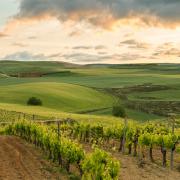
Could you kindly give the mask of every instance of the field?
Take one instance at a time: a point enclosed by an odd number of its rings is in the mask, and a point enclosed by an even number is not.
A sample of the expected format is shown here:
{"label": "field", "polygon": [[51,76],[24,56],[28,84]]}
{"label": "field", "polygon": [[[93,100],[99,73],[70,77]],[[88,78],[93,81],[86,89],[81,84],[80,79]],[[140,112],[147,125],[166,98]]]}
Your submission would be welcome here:
{"label": "field", "polygon": [[[26,143],[21,139],[14,137],[6,136],[4,137],[0,137],[0,144],[1,142],[0,150],[4,155],[0,160],[0,167],[1,171],[0,176],[1,180],[5,177],[11,180],[17,180],[26,178],[27,179],[56,179],[60,176],[62,180],[72,179],[72,175],[70,176],[55,165],[53,163],[49,162],[42,157],[42,153],[38,150],[33,147],[33,146]],[[136,160],[130,157],[116,154],[117,158],[119,158],[123,164],[120,179],[132,180],[132,176],[135,179],[141,180],[149,178],[149,180],[160,179],[158,180],[171,179],[169,178],[178,179],[180,174],[172,172],[166,170],[156,165],[146,165],[145,168],[139,168],[136,164]]]}
{"label": "field", "polygon": [[[8,110],[12,103],[13,107],[18,106],[18,109],[23,112],[27,109],[26,102],[29,97],[36,96],[43,100],[43,106],[39,109],[48,108],[48,111],[70,112],[77,113],[101,115],[111,116],[112,112],[111,106],[118,101],[125,105],[130,119],[134,119],[140,121],[159,119],[164,119],[170,113],[174,113],[178,114],[180,111],[180,72],[180,65],[174,64],[164,64],[132,65],[91,65],[81,66],[67,63],[47,62],[20,62],[2,61],[0,64],[0,100],[1,105],[4,109],[6,107],[2,104],[8,104]],[[143,107],[148,106],[148,110]]]}
{"label": "field", "polygon": [[4,86],[0,87],[0,95],[1,103],[17,104],[26,106],[27,101],[29,97],[36,97],[40,98],[43,102],[43,107],[48,108],[50,108],[62,111],[70,112],[74,112],[87,111],[93,109],[98,109],[102,108],[111,107],[112,106],[113,98],[105,93],[101,93],[95,90],[85,87],[71,84],[61,83],[53,83],[44,82],[42,83],[28,83],[13,85]]}
{"label": "field", "polygon": [[[59,62],[20,62],[2,61],[0,64],[0,122],[3,122],[0,128],[0,142],[1,144],[0,151],[7,156],[1,157],[0,176],[10,178],[22,179],[24,176],[28,179],[44,179],[48,178],[55,179],[59,177],[62,179],[81,179],[81,175],[86,179],[99,176],[109,176],[109,179],[119,179],[138,180],[149,179],[158,180],[165,179],[169,180],[179,179],[180,148],[179,144],[180,136],[180,65],[174,64],[106,65],[87,65],[83,66]],[[120,104],[125,108],[127,115],[127,125],[123,118],[112,116],[113,105]],[[27,102],[30,97],[35,97],[42,100],[42,106],[37,106],[27,105]],[[173,151],[173,161],[174,169],[170,170],[172,160],[171,155]],[[172,133],[173,122],[175,126],[175,137]],[[176,116],[174,121],[168,116]],[[53,163],[43,159],[46,158],[53,161]],[[124,136],[125,138],[124,150],[123,151]],[[51,125],[46,125],[47,122],[51,122]],[[57,125],[59,119],[61,123]],[[15,122],[10,125],[9,122]],[[32,169],[30,173],[28,169]],[[102,169],[97,169],[101,166]]]}

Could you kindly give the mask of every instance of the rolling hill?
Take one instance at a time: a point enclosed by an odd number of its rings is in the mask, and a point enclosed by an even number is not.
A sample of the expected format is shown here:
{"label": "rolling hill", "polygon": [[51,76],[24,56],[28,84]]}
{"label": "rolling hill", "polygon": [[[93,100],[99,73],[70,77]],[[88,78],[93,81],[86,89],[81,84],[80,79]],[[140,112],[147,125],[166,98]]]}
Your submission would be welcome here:
{"label": "rolling hill", "polygon": [[13,85],[1,86],[0,89],[0,102],[2,103],[17,104],[26,106],[26,103],[29,97],[36,97],[41,99],[43,103],[43,107],[69,112],[74,112],[87,111],[89,110],[102,108],[111,107],[113,102],[113,98],[110,96],[104,93],[96,91],[96,90],[81,86],[63,83],[49,83],[51,82],[46,83],[40,82],[42,83],[28,83]]}
{"label": "rolling hill", "polygon": [[72,68],[76,68],[80,66],[79,65],[63,62],[58,62],[52,61],[54,62],[44,61],[34,61],[30,62],[22,61],[0,61],[0,73],[1,73],[9,75],[16,75],[20,73],[49,73],[62,71],[62,69]]}

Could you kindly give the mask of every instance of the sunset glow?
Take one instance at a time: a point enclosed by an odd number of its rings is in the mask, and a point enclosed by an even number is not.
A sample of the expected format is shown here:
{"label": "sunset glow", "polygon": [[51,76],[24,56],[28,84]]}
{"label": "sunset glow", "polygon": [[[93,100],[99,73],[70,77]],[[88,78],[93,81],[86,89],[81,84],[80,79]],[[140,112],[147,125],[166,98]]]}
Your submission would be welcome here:
{"label": "sunset glow", "polygon": [[180,0],[169,1],[163,0],[133,0],[114,0],[110,1],[106,0],[94,0],[90,1],[80,0],[66,1],[60,0],[48,0],[45,2],[42,0],[4,0],[0,2],[0,60],[51,60],[71,62],[80,64],[93,63],[160,63],[180,63]]}

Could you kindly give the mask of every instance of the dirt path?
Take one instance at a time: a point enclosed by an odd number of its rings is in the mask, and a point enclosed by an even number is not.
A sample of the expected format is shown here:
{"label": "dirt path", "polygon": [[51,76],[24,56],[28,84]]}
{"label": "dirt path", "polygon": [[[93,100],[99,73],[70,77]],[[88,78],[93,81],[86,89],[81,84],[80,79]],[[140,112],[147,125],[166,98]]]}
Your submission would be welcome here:
{"label": "dirt path", "polygon": [[63,174],[62,177],[59,173],[55,172],[53,172],[52,167],[52,163],[49,162],[45,160],[43,160],[42,155],[39,151],[32,146],[26,143],[22,140],[16,137],[4,136],[0,136],[0,180],[44,180],[49,179],[47,180],[62,179],[68,179]]}

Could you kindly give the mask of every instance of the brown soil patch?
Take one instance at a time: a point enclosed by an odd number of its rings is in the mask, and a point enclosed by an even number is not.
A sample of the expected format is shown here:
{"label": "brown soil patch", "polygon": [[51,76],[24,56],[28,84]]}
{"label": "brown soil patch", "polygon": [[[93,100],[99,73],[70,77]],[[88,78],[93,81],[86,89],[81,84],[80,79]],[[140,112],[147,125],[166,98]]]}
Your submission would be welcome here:
{"label": "brown soil patch", "polygon": [[43,159],[42,154],[39,150],[28,144],[20,138],[8,136],[0,136],[0,180],[46,180],[46,179],[50,180],[61,179],[61,180],[68,179],[65,175],[55,170],[56,166],[52,163]]}
{"label": "brown soil patch", "polygon": [[[172,171],[169,167],[165,168],[163,168],[160,164],[152,163],[147,159],[144,159],[143,162],[142,167],[139,160],[138,161],[138,157],[134,157],[130,155],[124,155],[121,153],[117,152],[113,152],[111,151],[113,157],[118,160],[120,161],[121,167],[119,178],[119,180],[180,180],[180,171],[179,173],[176,169]],[[86,143],[86,144],[83,143],[82,145],[86,152],[92,152],[92,150],[91,145]],[[156,154],[156,152],[154,152],[154,156],[157,157],[157,155],[160,159],[161,155],[162,154]],[[108,151],[106,148],[104,149],[107,151]]]}

